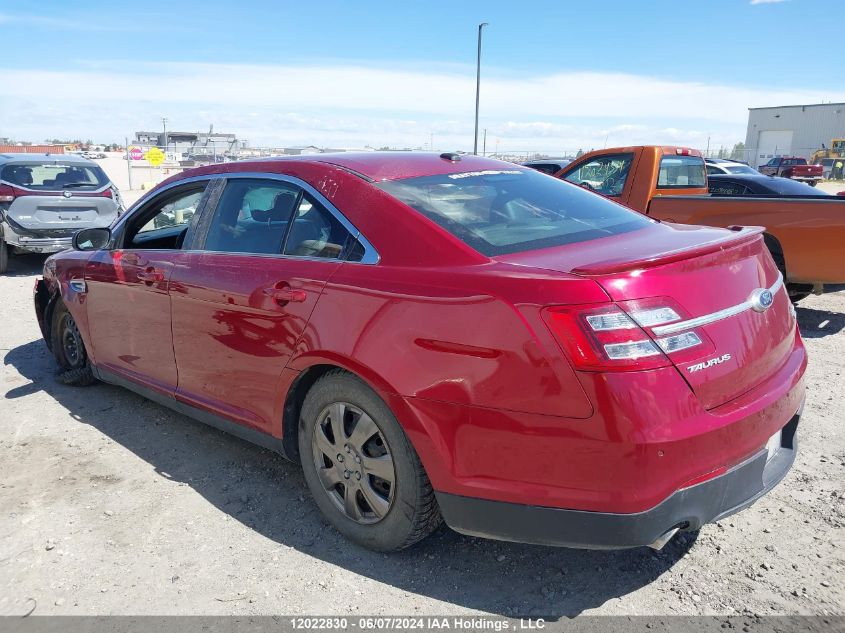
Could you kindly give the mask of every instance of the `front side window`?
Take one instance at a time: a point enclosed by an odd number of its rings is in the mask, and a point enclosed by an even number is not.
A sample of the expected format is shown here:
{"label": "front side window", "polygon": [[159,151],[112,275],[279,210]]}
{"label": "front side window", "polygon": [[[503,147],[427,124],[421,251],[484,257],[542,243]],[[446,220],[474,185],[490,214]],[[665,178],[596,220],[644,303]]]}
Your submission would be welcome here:
{"label": "front side window", "polygon": [[577,243],[637,230],[651,224],[651,220],[614,202],[557,179],[550,178],[532,169],[504,169],[448,174],[382,182],[377,186],[442,227],[482,254],[492,256]]}
{"label": "front side window", "polygon": [[148,205],[137,215],[130,220],[124,242],[127,248],[140,249],[177,249],[181,248],[190,223],[198,208],[205,189],[205,183],[176,193],[165,193]]}
{"label": "front side window", "polygon": [[602,155],[589,161],[564,176],[565,180],[608,196],[618,196],[622,194],[633,159],[633,153],[624,153],[626,154]]}
{"label": "front side window", "polygon": [[701,157],[693,156],[680,156],[666,155],[661,158],[657,184],[657,188],[678,188],[705,187],[706,180],[705,175],[705,163]]}
{"label": "front side window", "polygon": [[52,164],[23,163],[23,164],[6,164],[0,172],[0,179],[10,184],[30,189],[43,191],[72,189],[82,191],[90,191],[102,188],[107,185],[109,181],[102,169],[96,165]]}

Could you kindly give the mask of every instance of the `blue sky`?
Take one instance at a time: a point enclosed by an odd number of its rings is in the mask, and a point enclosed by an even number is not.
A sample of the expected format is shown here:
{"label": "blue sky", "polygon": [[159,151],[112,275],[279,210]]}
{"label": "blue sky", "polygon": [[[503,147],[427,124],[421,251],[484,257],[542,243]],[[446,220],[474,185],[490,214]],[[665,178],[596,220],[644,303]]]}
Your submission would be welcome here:
{"label": "blue sky", "polygon": [[425,146],[433,136],[436,149],[468,149],[472,142],[476,26],[481,21],[489,22],[484,42],[481,126],[488,128],[488,149],[560,152],[595,146],[652,142],[719,146],[743,139],[748,106],[845,100],[845,70],[836,71],[821,56],[845,21],[845,3],[810,0],[757,1],[749,0],[556,2],[430,1],[425,3],[220,1],[155,3],[87,2],[2,0],[0,4],[0,26],[4,35],[0,70],[0,135],[33,140],[57,135],[116,141],[138,129],[159,129],[161,116],[169,117],[171,129],[206,129],[210,123],[262,145]]}

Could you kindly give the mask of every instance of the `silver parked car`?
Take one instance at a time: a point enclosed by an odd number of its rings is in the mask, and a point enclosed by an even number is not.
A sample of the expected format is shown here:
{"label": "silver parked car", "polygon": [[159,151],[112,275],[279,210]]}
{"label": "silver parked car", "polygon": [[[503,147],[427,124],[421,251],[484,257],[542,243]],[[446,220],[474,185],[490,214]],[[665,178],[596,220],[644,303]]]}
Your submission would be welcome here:
{"label": "silver parked car", "polygon": [[71,247],[72,236],[78,229],[109,226],[123,210],[119,193],[101,168],[93,161],[77,156],[57,154],[10,154],[0,154],[0,274],[5,273],[9,255],[27,252],[34,253],[54,253]]}

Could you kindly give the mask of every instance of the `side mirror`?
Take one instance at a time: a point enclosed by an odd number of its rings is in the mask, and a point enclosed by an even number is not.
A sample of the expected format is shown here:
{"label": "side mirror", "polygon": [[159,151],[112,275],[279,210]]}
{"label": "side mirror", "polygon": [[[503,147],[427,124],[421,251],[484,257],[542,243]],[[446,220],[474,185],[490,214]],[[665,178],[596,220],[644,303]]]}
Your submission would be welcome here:
{"label": "side mirror", "polygon": [[72,238],[72,246],[74,250],[83,251],[91,251],[101,249],[108,245],[111,240],[111,232],[109,228],[88,228],[77,231]]}

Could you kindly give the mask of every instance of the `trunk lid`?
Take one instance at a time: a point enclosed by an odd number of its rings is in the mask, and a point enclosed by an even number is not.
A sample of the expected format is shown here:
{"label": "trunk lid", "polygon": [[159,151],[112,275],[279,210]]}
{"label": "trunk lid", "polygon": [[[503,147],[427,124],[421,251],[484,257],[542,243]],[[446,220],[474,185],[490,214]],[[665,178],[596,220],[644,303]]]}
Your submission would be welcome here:
{"label": "trunk lid", "polygon": [[[662,224],[631,234],[596,240],[566,247],[505,256],[498,258],[514,263],[588,276],[600,284],[612,301],[630,304],[642,301],[651,307],[665,305],[672,306],[681,318],[655,326],[643,328],[652,339],[693,331],[703,342],[699,345],[667,355],[690,386],[704,407],[710,409],[735,399],[762,383],[785,363],[794,344],[795,324],[792,308],[778,271],[759,234],[763,229],[729,230]],[[758,299],[753,310],[751,299],[763,294],[763,288],[772,290],[771,304],[764,308]],[[696,324],[691,319],[705,319],[704,324]]]}

